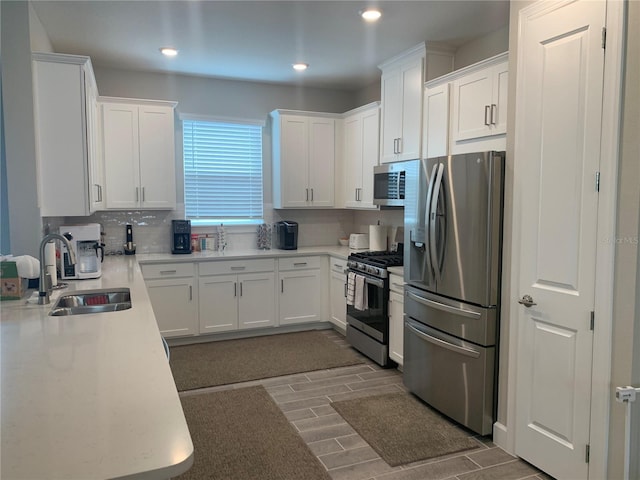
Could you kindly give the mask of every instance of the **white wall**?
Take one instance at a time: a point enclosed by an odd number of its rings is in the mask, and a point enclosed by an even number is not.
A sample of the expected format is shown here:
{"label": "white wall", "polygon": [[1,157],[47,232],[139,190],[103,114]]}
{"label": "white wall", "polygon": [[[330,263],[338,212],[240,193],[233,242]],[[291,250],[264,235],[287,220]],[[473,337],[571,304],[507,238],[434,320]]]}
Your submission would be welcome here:
{"label": "white wall", "polygon": [[[617,226],[616,233],[616,251],[614,289],[613,333],[612,378],[612,387],[631,385],[640,387],[640,261],[638,249],[640,234],[640,141],[640,126],[640,2],[629,2],[629,7],[625,86],[622,123],[621,154],[619,165]],[[609,431],[609,449],[608,478],[622,478],[625,434],[625,406],[612,401]],[[640,401],[633,404],[635,446],[631,451],[633,468],[629,478],[640,478],[639,452],[640,448]]]}
{"label": "white wall", "polygon": [[[459,69],[485,59],[509,50],[509,25],[476,39],[461,46],[456,51],[454,61],[454,69]],[[512,27],[517,30],[517,24]]]}
{"label": "white wall", "polygon": [[2,86],[7,184],[7,195],[9,207],[10,242],[13,254],[26,254],[37,256],[42,233],[39,208],[37,204],[36,160],[32,86],[29,6],[28,2],[0,2],[2,27],[1,31],[2,39]]}

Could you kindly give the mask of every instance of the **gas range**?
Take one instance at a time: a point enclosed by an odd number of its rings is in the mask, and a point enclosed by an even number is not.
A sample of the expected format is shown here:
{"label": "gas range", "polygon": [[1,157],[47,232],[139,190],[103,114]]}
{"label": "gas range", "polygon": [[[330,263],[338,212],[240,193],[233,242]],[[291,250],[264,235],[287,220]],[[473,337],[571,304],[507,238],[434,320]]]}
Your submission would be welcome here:
{"label": "gas range", "polygon": [[349,255],[347,265],[351,270],[369,274],[379,278],[387,278],[388,274],[387,267],[399,266],[403,266],[403,257],[402,252],[374,251],[368,251],[366,252],[356,252]]}

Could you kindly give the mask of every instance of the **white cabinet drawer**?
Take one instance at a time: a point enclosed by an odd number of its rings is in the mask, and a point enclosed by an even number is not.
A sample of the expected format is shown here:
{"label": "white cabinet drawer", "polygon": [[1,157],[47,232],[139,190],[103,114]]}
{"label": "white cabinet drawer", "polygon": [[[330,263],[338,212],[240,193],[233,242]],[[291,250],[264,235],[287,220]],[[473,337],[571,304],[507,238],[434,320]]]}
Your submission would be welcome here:
{"label": "white cabinet drawer", "polygon": [[168,263],[166,264],[142,264],[141,267],[145,280],[152,279],[172,278],[183,277],[191,277],[195,275],[194,263]]}
{"label": "white cabinet drawer", "polygon": [[201,275],[239,274],[243,273],[266,272],[273,272],[275,267],[274,259],[249,259],[245,260],[233,260],[217,261],[199,262],[199,274]]}
{"label": "white cabinet drawer", "polygon": [[300,257],[282,258],[278,259],[278,265],[279,271],[286,271],[308,269],[319,269],[321,265],[321,256],[306,256],[304,257]]}
{"label": "white cabinet drawer", "polygon": [[347,269],[347,261],[337,257],[331,257],[329,258],[330,266],[330,270],[333,272],[340,273],[344,274],[346,269]]}
{"label": "white cabinet drawer", "polygon": [[389,274],[389,283],[390,291],[395,292],[402,294],[404,294],[404,281],[402,276],[393,274]]}

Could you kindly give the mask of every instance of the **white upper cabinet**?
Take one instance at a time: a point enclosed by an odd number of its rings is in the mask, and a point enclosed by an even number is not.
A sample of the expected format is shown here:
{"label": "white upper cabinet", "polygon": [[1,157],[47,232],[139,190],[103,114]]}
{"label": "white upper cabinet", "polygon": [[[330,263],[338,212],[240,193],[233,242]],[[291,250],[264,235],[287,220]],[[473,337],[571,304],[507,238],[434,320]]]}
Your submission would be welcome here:
{"label": "white upper cabinet", "polygon": [[422,150],[422,154],[423,158],[431,158],[441,156],[445,156],[448,154],[449,132],[450,93],[450,85],[447,83],[439,85],[425,88],[424,96]]}
{"label": "white upper cabinet", "polygon": [[345,206],[349,208],[378,209],[373,203],[373,168],[378,165],[379,153],[379,103],[375,102],[346,113],[343,123],[343,157],[345,177],[344,192]]}
{"label": "white upper cabinet", "polygon": [[449,72],[453,69],[453,52],[447,47],[429,44],[429,49],[422,43],[378,66],[382,70],[381,87],[382,111],[381,131],[380,162],[384,163],[421,158],[423,91],[425,78],[433,78]]}
{"label": "white upper cabinet", "polygon": [[271,113],[272,120],[273,174],[273,196],[274,208],[327,207],[334,207],[335,183],[334,177],[336,156],[335,152],[336,116],[328,114],[316,114],[312,112],[299,112],[276,110]]}
{"label": "white upper cabinet", "polygon": [[[465,142],[473,141],[499,135],[504,137],[506,133],[507,98],[508,82],[508,67],[507,54],[502,54],[459,71],[462,74],[452,81],[451,140],[451,153],[463,153],[468,150],[465,146]],[[470,148],[477,148],[477,143]]]}
{"label": "white upper cabinet", "polygon": [[97,111],[96,106],[97,90],[90,59],[84,56],[34,53],[32,57],[33,63],[34,107],[38,172],[38,199],[42,216],[86,216],[103,208],[103,174],[101,160],[97,153]]}
{"label": "white upper cabinet", "polygon": [[134,99],[120,99],[101,97],[102,115],[102,148],[105,165],[106,203],[107,209],[174,209],[176,204],[174,126],[174,102],[154,101],[138,101]]}

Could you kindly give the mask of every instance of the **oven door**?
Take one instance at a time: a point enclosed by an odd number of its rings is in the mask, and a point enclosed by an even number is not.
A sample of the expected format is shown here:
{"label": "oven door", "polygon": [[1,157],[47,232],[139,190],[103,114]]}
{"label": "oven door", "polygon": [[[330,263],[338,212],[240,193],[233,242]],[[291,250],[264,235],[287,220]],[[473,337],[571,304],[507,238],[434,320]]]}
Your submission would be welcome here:
{"label": "oven door", "polygon": [[355,273],[365,277],[368,299],[367,308],[364,310],[358,310],[352,305],[347,305],[347,323],[381,343],[388,344],[388,286],[386,280],[351,270]]}

